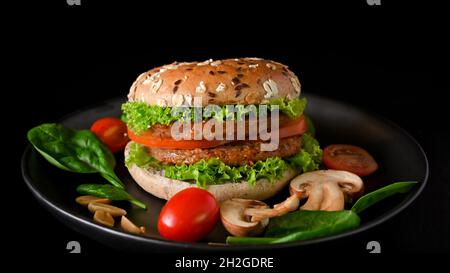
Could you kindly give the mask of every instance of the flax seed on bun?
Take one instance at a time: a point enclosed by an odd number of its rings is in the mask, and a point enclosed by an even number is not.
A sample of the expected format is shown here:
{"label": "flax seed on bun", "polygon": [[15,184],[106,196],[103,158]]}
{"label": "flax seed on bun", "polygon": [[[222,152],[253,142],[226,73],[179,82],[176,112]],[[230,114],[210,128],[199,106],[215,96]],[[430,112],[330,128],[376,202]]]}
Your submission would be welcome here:
{"label": "flax seed on bun", "polygon": [[241,59],[209,60],[203,62],[177,63],[166,65],[152,69],[140,75],[130,89],[128,97],[130,101],[142,101],[150,105],[171,106],[193,106],[193,97],[202,97],[202,105],[215,104],[219,105],[236,104],[263,104],[273,98],[283,97],[292,98],[299,97],[301,90],[300,82],[295,74],[284,65],[273,61],[256,58],[239,58]]}

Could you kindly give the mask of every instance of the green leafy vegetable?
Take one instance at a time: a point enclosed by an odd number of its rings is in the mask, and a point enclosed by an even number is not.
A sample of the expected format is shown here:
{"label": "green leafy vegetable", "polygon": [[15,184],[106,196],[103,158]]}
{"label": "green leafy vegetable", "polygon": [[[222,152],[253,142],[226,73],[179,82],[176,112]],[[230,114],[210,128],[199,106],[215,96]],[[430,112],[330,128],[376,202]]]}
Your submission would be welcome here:
{"label": "green leafy vegetable", "polygon": [[301,116],[306,106],[307,102],[306,98],[298,98],[291,100],[289,100],[285,98],[279,98],[275,99],[270,100],[270,106],[274,106],[275,105],[279,106],[279,108],[280,112],[290,117],[291,118],[297,118]]}
{"label": "green leafy vegetable", "polygon": [[43,124],[30,130],[27,135],[29,141],[44,158],[55,166],[64,170],[80,173],[93,173],[98,172],[113,185],[120,188],[124,188],[123,184],[114,172],[114,168],[116,163],[113,155],[107,147],[89,130],[82,130],[76,131],[65,127],[59,124]]}
{"label": "green leafy vegetable", "polygon": [[315,137],[316,132],[315,127],[310,117],[305,115],[304,115],[307,126],[307,133],[311,135],[313,137]]}
{"label": "green leafy vegetable", "polygon": [[221,184],[227,182],[237,182],[244,180],[253,185],[260,179],[265,178],[271,181],[280,178],[289,166],[285,161],[278,157],[272,157],[262,161],[258,161],[251,166],[241,166],[235,167],[227,165],[218,159],[214,158],[207,160],[202,160],[190,165],[165,165],[159,162],[146,152],[145,147],[132,142],[129,153],[126,159],[126,164],[129,168],[133,163],[140,167],[151,167],[164,170],[164,176],[173,179],[187,181],[195,181],[199,187],[205,187],[212,184]]}
{"label": "green leafy vegetable", "polygon": [[305,240],[337,234],[359,227],[360,219],[357,214],[350,210],[344,210],[342,211],[297,211],[278,217],[272,218],[270,222],[265,235],[267,237],[236,237],[230,236],[226,239],[228,244],[266,244],[283,243],[300,240]]}
{"label": "green leafy vegetable", "polygon": [[353,211],[358,214],[374,204],[388,197],[397,193],[405,193],[409,191],[413,186],[418,183],[414,181],[409,182],[399,182],[391,184],[379,189],[364,195],[357,200],[351,209]]}
{"label": "green leafy vegetable", "polygon": [[294,167],[300,169],[305,172],[313,171],[319,169],[319,165],[321,164],[322,158],[323,153],[317,140],[307,133],[302,135],[302,145],[301,149],[298,154],[294,156],[286,159]]}
{"label": "green leafy vegetable", "polygon": [[246,165],[237,167],[229,166],[218,159],[214,158],[207,160],[202,160],[190,165],[165,165],[159,162],[155,159],[147,152],[145,147],[136,143],[132,143],[128,154],[125,160],[127,167],[131,167],[132,164],[142,167],[151,167],[164,170],[164,176],[168,178],[185,181],[195,181],[201,187],[205,187],[212,184],[221,184],[227,182],[238,182],[244,180],[253,185],[260,179],[265,178],[272,181],[281,177],[286,169],[290,166],[300,169],[306,172],[318,169],[322,156],[322,151],[317,141],[307,133],[302,136],[302,148],[298,154],[286,160],[276,157],[272,157],[262,161],[257,161],[251,166]]}
{"label": "green leafy vegetable", "polygon": [[145,147],[142,146],[134,142],[132,142],[129,148],[129,152],[126,158],[125,159],[125,165],[129,168],[133,164],[134,164],[140,167],[149,167],[160,168],[161,164],[146,151]]}
{"label": "green leafy vegetable", "polygon": [[256,182],[256,181],[262,178],[265,178],[270,181],[280,178],[288,166],[285,161],[278,157],[272,157],[262,161],[257,161],[253,166],[245,166],[233,167],[227,165],[218,159],[214,158],[207,160],[202,160],[190,165],[164,165],[164,171],[165,177],[178,180],[192,180],[196,182],[199,187],[206,187],[206,185],[215,184],[221,184],[227,182],[237,182],[241,180],[245,180],[253,186]]}
{"label": "green leafy vegetable", "polygon": [[119,119],[126,123],[127,123],[127,119],[126,115],[122,112],[119,117]]}
{"label": "green leafy vegetable", "polygon": [[285,161],[278,157],[272,157],[262,161],[257,161],[254,165],[250,166],[246,165],[241,167],[241,172],[245,175],[247,182],[254,186],[257,180],[264,178],[272,182],[274,180],[281,177],[285,171],[288,167]]}
{"label": "green leafy vegetable", "polygon": [[[191,110],[195,108],[182,107],[178,108],[149,105],[144,102],[128,102],[122,105],[123,114],[120,118],[125,121],[130,129],[135,133],[139,134],[156,124],[168,125],[177,120],[183,119],[192,121],[195,120],[195,111]],[[274,105],[278,105],[280,112],[292,118],[298,117],[302,115],[307,103],[306,98],[298,98],[291,100],[283,99],[274,99],[269,102],[269,108],[272,109]],[[230,112],[226,105],[217,107],[219,107],[216,112],[206,111],[203,108],[201,120],[206,120],[212,117],[219,120],[224,120],[228,118],[241,120],[243,116],[248,115],[250,108],[243,105],[235,105],[236,110],[235,114]],[[258,110],[259,105],[255,105],[256,109]]]}
{"label": "green leafy vegetable", "polygon": [[139,200],[133,197],[128,193],[124,190],[107,184],[82,184],[77,187],[77,192],[81,194],[87,195],[91,195],[99,197],[106,198],[116,201],[128,201],[133,204],[141,208],[145,209],[147,208],[146,204]]}
{"label": "green leafy vegetable", "polygon": [[155,105],[149,105],[143,102],[128,102],[122,105],[122,109],[126,122],[128,126],[133,132],[138,133],[142,132],[146,130],[152,126],[156,124],[168,125],[174,121],[178,120],[183,116],[179,115],[172,115],[172,108],[168,107],[163,107]]}
{"label": "green leafy vegetable", "polygon": [[319,229],[326,227],[328,231],[341,230],[346,229],[349,227],[358,226],[360,220],[356,213],[350,210],[332,211],[315,211],[302,210],[287,214],[282,216],[273,218],[270,222],[265,234],[266,237],[283,237],[295,231],[307,231]]}

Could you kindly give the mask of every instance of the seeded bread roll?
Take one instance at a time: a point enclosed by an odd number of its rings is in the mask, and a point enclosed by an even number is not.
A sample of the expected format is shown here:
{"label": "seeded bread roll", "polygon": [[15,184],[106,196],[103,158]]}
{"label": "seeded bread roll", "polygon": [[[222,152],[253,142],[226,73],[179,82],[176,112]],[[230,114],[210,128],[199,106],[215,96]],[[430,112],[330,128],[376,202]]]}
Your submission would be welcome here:
{"label": "seeded bread roll", "polygon": [[273,61],[256,58],[239,58],[241,59],[209,60],[204,62],[180,63],[175,63],[152,69],[140,75],[131,87],[128,97],[130,101],[142,101],[150,105],[169,106],[193,106],[195,97],[200,97],[203,106],[211,104],[223,105],[232,104],[263,104],[274,98],[285,97],[290,99],[299,97],[301,90],[301,86],[297,76],[284,65]]}

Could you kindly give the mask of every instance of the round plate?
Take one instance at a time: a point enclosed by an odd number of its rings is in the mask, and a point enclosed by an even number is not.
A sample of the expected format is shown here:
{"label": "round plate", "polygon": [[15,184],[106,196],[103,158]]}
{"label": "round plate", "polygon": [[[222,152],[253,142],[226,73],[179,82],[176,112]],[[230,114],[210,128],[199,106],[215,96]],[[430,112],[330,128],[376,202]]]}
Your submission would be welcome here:
{"label": "round plate", "polygon": [[[86,209],[75,202],[77,185],[84,183],[107,183],[98,174],[77,174],[63,171],[51,165],[30,146],[26,148],[22,160],[22,172],[25,182],[41,204],[66,225],[92,238],[115,248],[143,251],[176,251],[185,249],[196,250],[243,250],[267,248],[282,248],[299,246],[347,237],[366,230],[387,220],[404,209],[418,196],[425,186],[428,175],[428,164],[425,154],[417,142],[405,131],[390,122],[346,104],[307,94],[308,104],[306,112],[313,120],[317,131],[317,137],[322,147],[334,143],[345,143],[357,145],[365,148],[372,154],[379,164],[379,170],[374,174],[364,179],[366,192],[397,181],[417,181],[421,183],[407,194],[399,194],[387,199],[364,212],[360,215],[362,220],[360,228],[337,235],[309,240],[275,245],[233,246],[208,244],[209,242],[224,243],[227,233],[219,222],[215,229],[202,243],[181,243],[164,240],[158,233],[156,226],[158,215],[165,202],[143,191],[132,179],[123,163],[123,155],[118,153],[116,172],[125,184],[130,193],[148,204],[149,208],[145,211],[125,203],[117,204],[127,210],[129,218],[138,225],[144,225],[148,233],[142,236],[125,233],[119,228],[109,228],[93,222],[92,216]],[[88,128],[96,119],[107,116],[119,116],[120,106],[124,101],[122,97],[71,114],[60,120],[65,126],[76,129]],[[288,191],[284,191],[267,201],[271,205],[288,197]]]}

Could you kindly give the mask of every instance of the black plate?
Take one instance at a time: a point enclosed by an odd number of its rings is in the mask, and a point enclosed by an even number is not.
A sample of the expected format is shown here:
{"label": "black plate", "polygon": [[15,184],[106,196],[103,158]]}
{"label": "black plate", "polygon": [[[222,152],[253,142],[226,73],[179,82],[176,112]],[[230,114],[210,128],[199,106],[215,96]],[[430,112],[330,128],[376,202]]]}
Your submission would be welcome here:
{"label": "black plate", "polygon": [[[418,196],[425,186],[428,175],[428,164],[425,154],[417,142],[406,132],[392,123],[349,105],[316,96],[306,95],[309,101],[306,113],[311,117],[315,124],[317,132],[317,137],[322,146],[333,143],[347,143],[362,146],[371,153],[380,165],[379,171],[364,180],[367,192],[392,182],[410,180],[420,181],[420,184],[407,194],[397,195],[376,205],[361,215],[362,225],[357,229],[337,235],[305,241],[274,245],[269,248],[282,248],[299,246],[343,238],[364,231],[385,221],[404,209]],[[25,182],[41,204],[66,225],[94,239],[116,248],[142,251],[181,250],[185,249],[206,250],[243,250],[267,248],[267,245],[249,246],[226,246],[208,245],[207,242],[224,243],[227,234],[221,224],[201,243],[181,243],[164,240],[159,235],[156,228],[158,214],[165,201],[152,196],[142,190],[133,180],[124,166],[122,154],[117,156],[118,163],[115,171],[126,185],[128,191],[149,205],[149,209],[146,211],[124,204],[119,205],[127,209],[129,218],[137,224],[146,226],[148,232],[144,237],[126,233],[117,228],[104,227],[92,221],[90,213],[74,201],[76,195],[75,188],[80,183],[104,183],[104,179],[97,175],[82,175],[62,171],[52,166],[30,146],[25,150],[22,160],[22,172]],[[106,116],[118,116],[123,98],[112,100],[69,115],[60,121],[65,125],[74,129],[88,128],[96,119]],[[267,202],[271,204],[287,197],[287,192],[283,191]]]}

